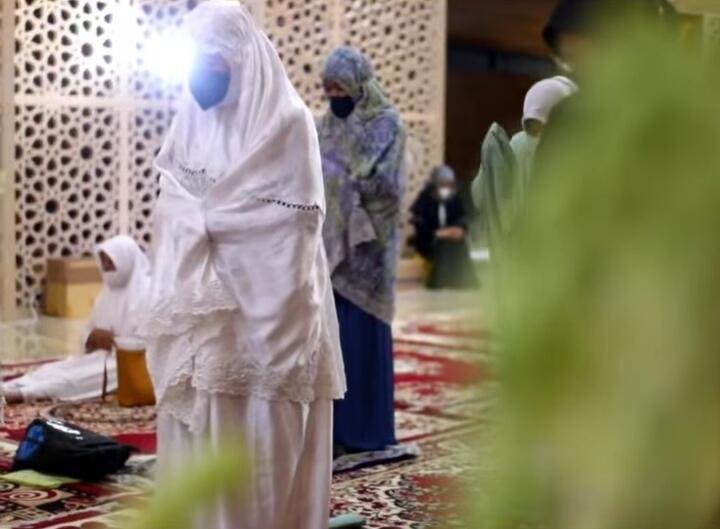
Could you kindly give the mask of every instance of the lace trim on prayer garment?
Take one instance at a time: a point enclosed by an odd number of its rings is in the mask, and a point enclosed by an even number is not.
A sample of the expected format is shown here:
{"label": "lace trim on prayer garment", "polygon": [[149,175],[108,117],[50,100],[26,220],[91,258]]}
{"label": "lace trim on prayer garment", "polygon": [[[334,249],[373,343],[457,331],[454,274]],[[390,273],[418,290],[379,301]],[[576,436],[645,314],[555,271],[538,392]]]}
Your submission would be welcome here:
{"label": "lace trim on prayer garment", "polygon": [[274,205],[280,206],[285,208],[303,211],[319,211],[320,207],[316,205],[307,205],[287,202],[282,200],[276,199],[257,197],[257,199],[264,203]]}
{"label": "lace trim on prayer garment", "polygon": [[142,326],[141,335],[146,338],[155,338],[165,336],[177,336],[190,332],[198,323],[198,319],[215,313],[233,311],[237,309],[237,304],[228,290],[219,279],[215,279],[200,291],[193,289],[184,290],[179,288],[173,297],[162,300],[143,313],[142,318],[146,324]]}
{"label": "lace trim on prayer garment", "polygon": [[204,196],[208,189],[215,183],[216,179],[210,176],[205,168],[197,169],[192,169],[180,164],[178,164],[179,171],[176,172],[176,177],[181,185],[189,192],[195,196],[200,197]]}
{"label": "lace trim on prayer garment", "polygon": [[150,359],[152,373],[161,375],[154,379],[159,411],[169,414],[188,426],[194,433],[201,433],[206,426],[207,398],[213,395],[253,396],[268,400],[286,400],[306,404],[311,403],[317,399],[337,399],[343,396],[345,387],[334,373],[330,354],[325,349],[328,345],[321,339],[316,351],[293,365],[277,368],[259,364],[259,359],[246,350],[239,350],[236,343],[226,339],[223,330],[236,324],[237,313],[228,312],[203,318],[202,327],[181,336],[163,338],[153,344]]}

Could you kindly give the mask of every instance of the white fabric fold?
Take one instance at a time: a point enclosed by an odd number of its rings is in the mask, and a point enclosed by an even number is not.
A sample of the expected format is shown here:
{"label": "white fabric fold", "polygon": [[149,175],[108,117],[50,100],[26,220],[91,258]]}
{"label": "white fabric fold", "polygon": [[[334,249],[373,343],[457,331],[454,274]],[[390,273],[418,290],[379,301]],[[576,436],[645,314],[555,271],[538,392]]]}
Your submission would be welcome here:
{"label": "white fabric fold", "polygon": [[[161,190],[154,216],[153,280],[144,333],[149,342],[150,366],[159,403],[188,423],[187,400],[195,390],[307,402],[316,398],[340,398],[345,387],[336,318],[321,234],[325,205],[318,142],[311,113],[292,86],[272,45],[241,6],[234,2],[211,1],[202,4],[188,15],[185,27],[203,53],[220,53],[230,66],[232,82],[227,98],[218,106],[204,112],[187,93],[156,163],[161,173]],[[190,191],[183,183],[185,174],[200,175],[207,181]]]}

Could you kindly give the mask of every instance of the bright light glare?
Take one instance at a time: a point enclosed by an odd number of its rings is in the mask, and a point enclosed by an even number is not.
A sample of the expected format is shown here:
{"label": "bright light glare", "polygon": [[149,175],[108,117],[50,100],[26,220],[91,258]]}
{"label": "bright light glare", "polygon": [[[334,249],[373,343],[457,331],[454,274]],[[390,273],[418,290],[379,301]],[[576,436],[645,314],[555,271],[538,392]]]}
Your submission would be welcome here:
{"label": "bright light glare", "polygon": [[167,81],[174,84],[183,83],[189,75],[195,55],[195,46],[191,39],[179,30],[173,30],[148,41],[145,46],[144,61],[150,73]]}
{"label": "bright light glare", "polygon": [[190,72],[195,54],[194,44],[187,34],[179,29],[173,28],[149,38],[144,34],[140,25],[141,13],[127,0],[122,0],[115,5],[113,12],[113,52],[119,67],[132,70],[142,63],[150,75],[167,83],[178,84],[184,83]]}
{"label": "bright light glare", "polygon": [[138,15],[136,9],[130,5],[124,4],[117,4],[113,14],[114,22],[113,27],[114,31],[113,46],[113,51],[120,64],[129,65],[133,63],[135,53],[140,36],[140,30],[138,22]]}

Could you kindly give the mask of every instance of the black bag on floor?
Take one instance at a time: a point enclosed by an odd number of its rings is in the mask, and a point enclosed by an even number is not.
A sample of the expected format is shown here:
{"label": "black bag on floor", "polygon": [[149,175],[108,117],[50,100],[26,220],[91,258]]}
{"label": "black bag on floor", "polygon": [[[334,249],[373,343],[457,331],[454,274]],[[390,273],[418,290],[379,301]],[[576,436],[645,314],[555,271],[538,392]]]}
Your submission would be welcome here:
{"label": "black bag on floor", "polygon": [[88,481],[96,481],[123,468],[130,456],[134,452],[133,448],[119,443],[109,438],[56,419],[36,419],[29,426],[15,456],[13,470],[30,470]]}

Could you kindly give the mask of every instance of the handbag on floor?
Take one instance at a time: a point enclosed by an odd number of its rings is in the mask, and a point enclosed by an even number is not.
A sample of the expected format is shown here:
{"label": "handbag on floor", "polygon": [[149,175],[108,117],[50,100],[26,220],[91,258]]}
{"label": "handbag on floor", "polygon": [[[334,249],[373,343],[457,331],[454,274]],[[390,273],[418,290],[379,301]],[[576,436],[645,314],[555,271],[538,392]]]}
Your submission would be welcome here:
{"label": "handbag on floor", "polygon": [[96,481],[123,468],[135,449],[117,442],[109,438],[56,419],[36,419],[30,424],[14,458],[13,470],[33,470],[43,473],[74,478],[86,481]]}

